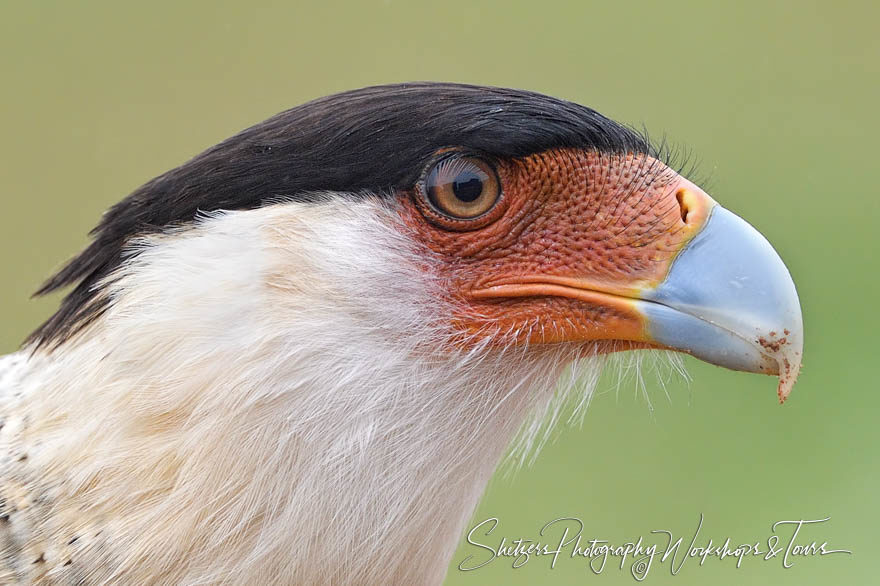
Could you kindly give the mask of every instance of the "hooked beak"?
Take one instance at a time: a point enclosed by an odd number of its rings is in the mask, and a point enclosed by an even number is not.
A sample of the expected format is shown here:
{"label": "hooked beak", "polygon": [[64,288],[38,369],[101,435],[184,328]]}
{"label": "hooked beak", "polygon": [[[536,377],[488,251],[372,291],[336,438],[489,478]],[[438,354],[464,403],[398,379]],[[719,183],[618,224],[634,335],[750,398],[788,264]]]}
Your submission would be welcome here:
{"label": "hooked beak", "polygon": [[747,222],[717,204],[712,208],[703,227],[676,257],[665,279],[655,288],[642,291],[636,304],[637,310],[645,316],[647,338],[663,346],[688,353],[707,362],[732,369],[780,376],[778,396],[782,403],[791,391],[800,369],[803,345],[803,329],[800,305],[796,289],[788,270],[768,241]]}

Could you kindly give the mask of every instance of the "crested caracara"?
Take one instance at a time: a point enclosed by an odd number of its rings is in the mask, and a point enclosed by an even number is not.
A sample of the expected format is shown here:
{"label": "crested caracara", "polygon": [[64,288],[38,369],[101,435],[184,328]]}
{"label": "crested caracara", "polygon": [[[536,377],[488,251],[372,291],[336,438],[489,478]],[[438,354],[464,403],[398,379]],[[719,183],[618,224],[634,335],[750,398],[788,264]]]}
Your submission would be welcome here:
{"label": "crested caracara", "polygon": [[438,83],[416,83],[368,88],[326,97],[281,113],[234,136],[139,188],[103,215],[90,245],[44,284],[40,294],[72,286],[56,312],[0,365],[0,583],[59,584],[313,584],[438,584],[492,471],[519,429],[534,430],[551,402],[559,375],[569,364],[585,380],[594,380],[604,357],[615,351],[674,350],[732,369],[780,376],[779,400],[787,396],[801,363],[802,321],[795,287],[780,257],[758,232],[668,165],[644,137],[580,105],[525,91]]}

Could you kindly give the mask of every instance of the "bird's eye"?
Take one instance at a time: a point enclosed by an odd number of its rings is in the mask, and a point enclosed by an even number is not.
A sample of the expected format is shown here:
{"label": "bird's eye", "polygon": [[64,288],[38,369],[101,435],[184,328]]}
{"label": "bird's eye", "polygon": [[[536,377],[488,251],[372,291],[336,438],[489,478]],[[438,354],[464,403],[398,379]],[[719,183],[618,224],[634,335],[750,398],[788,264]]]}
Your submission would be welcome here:
{"label": "bird's eye", "polygon": [[472,220],[484,215],[495,206],[501,195],[500,183],[494,168],[487,162],[478,158],[467,156],[454,156],[440,160],[428,172],[424,180],[425,195],[433,208],[441,214],[455,220]]}

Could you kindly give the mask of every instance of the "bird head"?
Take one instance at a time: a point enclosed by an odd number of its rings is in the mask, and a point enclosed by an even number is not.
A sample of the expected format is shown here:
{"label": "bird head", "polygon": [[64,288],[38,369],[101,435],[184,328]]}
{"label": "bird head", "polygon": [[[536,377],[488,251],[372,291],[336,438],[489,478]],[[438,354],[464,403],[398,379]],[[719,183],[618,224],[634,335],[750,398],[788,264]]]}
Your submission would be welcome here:
{"label": "bird head", "polygon": [[[432,296],[447,302],[431,318],[450,330],[445,339],[431,341],[437,351],[457,351],[475,348],[570,344],[592,354],[643,348],[673,349],[731,369],[779,375],[778,397],[783,402],[794,383],[801,363],[802,323],[797,293],[785,265],[764,237],[671,167],[643,137],[588,108],[531,92],[452,84],[420,83],[367,88],[320,99],[283,113],[241,133],[145,185],[106,213],[89,248],[44,285],[40,294],[71,284],[77,285],[57,313],[31,337],[39,345],[60,343],[103,314],[113,297],[102,292],[131,255],[131,242],[138,237],[195,225],[201,213],[248,210],[298,203],[315,208],[378,203],[383,219],[403,240],[359,243],[367,247],[406,246],[418,271],[398,273],[401,280],[423,277],[434,285]],[[355,267],[349,267],[350,294],[381,299]],[[346,230],[329,224],[321,229],[340,242]],[[345,254],[331,246],[311,251],[312,256]],[[413,324],[392,318],[383,327],[404,330]]]}

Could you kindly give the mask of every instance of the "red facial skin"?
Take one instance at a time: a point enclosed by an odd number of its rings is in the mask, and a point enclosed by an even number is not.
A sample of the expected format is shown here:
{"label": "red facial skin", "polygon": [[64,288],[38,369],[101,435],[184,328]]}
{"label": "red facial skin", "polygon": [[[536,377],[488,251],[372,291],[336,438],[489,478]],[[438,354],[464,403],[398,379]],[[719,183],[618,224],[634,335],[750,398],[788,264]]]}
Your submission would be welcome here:
{"label": "red facial skin", "polygon": [[454,325],[473,339],[487,334],[504,344],[571,342],[594,342],[599,352],[653,346],[647,335],[643,317],[635,310],[632,301],[642,289],[655,286],[664,278],[677,254],[704,224],[713,201],[657,159],[642,155],[606,155],[578,149],[558,149],[496,164],[503,196],[493,209],[475,220],[450,220],[432,210],[418,186],[414,193],[401,194],[402,216],[413,237],[439,259],[430,269],[451,286],[451,294],[459,310]]}

